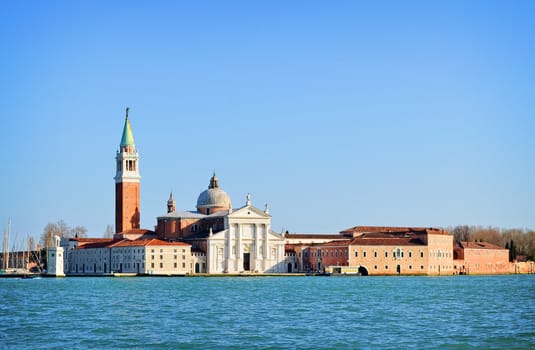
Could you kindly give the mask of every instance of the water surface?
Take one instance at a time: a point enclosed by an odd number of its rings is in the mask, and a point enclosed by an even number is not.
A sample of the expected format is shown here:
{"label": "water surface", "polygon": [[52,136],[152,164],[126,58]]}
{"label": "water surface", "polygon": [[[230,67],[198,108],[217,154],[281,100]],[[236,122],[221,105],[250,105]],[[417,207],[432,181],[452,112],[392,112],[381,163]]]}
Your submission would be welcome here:
{"label": "water surface", "polygon": [[184,349],[250,348],[291,349],[439,348],[452,349],[535,349],[535,275],[513,275],[509,276],[394,277],[324,277],[142,278],[47,278],[30,280],[0,279],[0,348],[85,348],[98,349],[121,348]]}

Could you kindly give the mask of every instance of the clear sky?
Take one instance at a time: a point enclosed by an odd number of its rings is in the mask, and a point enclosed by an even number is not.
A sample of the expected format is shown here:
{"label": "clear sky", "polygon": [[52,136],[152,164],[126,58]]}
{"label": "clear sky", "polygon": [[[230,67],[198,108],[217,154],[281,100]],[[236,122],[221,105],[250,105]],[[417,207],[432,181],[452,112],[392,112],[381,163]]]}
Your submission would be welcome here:
{"label": "clear sky", "polygon": [[90,236],[101,236],[114,219],[115,153],[119,145],[127,105],[141,161],[141,227],[153,228],[157,216],[166,212],[166,202],[172,189],[178,209],[194,209],[198,194],[206,188],[214,169],[236,208],[244,205],[248,191],[257,208],[269,203],[275,232],[335,232],[356,225],[450,226],[460,224],[535,228],[535,2],[531,1],[486,1],[47,1],[0,1],[0,228],[12,217],[14,234],[39,236],[47,223],[63,220],[70,226],[86,226]]}

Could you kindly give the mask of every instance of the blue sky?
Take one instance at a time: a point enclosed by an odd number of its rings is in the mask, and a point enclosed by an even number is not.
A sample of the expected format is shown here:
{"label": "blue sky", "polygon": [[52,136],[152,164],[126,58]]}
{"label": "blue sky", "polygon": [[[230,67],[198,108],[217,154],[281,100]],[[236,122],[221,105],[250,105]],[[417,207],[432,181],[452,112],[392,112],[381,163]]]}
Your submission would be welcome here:
{"label": "blue sky", "polygon": [[133,132],[141,158],[141,225],[151,229],[163,212],[171,189],[180,209],[193,209],[199,192],[206,189],[214,169],[236,208],[242,206],[249,191],[256,206],[270,205],[273,230],[297,232],[335,232],[356,225],[446,226],[464,224],[535,228],[534,142],[535,50],[534,3],[530,1],[373,1],[212,1],[195,2],[161,1],[4,1],[0,3],[0,98],[1,138],[0,225],[5,227],[10,216],[18,236],[39,236],[47,223],[62,219],[72,226],[87,226],[90,236],[101,236],[108,224],[114,224],[114,157],[121,137],[125,108],[129,105]]}

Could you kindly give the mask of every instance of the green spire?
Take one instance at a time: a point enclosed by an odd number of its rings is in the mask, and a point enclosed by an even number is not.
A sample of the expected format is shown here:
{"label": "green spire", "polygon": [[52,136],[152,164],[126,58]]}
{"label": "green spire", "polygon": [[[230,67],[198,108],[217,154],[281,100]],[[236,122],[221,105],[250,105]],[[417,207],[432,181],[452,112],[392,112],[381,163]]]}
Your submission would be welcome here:
{"label": "green spire", "polygon": [[129,109],[127,106],[126,111],[126,116],[120,147],[127,146],[133,146],[134,144],[134,140],[133,135],[128,116]]}

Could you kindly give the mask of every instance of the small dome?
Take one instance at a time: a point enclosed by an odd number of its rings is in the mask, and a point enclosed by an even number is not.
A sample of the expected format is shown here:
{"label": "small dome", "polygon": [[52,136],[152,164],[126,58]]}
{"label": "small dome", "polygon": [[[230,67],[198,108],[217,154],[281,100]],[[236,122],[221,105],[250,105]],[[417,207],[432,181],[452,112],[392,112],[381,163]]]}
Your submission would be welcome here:
{"label": "small dome", "polygon": [[201,193],[198,198],[196,207],[200,211],[204,212],[205,210],[200,209],[217,208],[226,210],[231,207],[231,201],[229,195],[219,187],[219,183],[218,179],[215,174],[214,174],[210,181],[209,188]]}

